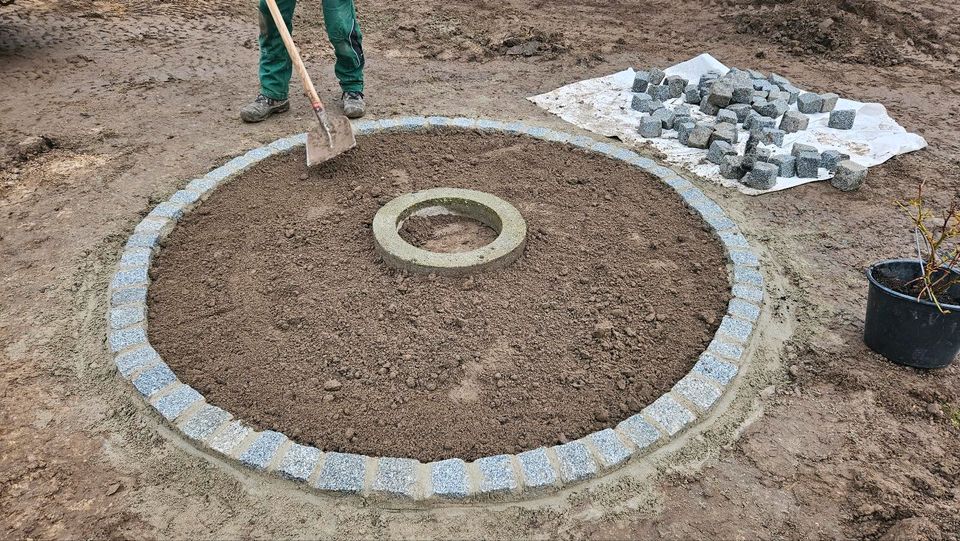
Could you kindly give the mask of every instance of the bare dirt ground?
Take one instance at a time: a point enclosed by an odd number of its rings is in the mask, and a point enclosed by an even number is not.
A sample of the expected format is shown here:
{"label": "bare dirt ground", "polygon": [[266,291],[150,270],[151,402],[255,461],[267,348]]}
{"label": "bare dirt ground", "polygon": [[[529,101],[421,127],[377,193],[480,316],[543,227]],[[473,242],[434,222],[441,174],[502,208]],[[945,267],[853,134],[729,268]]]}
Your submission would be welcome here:
{"label": "bare dirt ground", "polygon": [[[256,90],[256,14],[251,2],[147,2],[19,0],[0,9],[0,145],[0,277],[0,524],[3,537],[269,538],[286,537],[365,538],[770,538],[957,539],[960,530],[960,365],[932,374],[896,367],[869,352],[861,342],[865,284],[862,269],[873,260],[910,253],[907,221],[892,206],[921,178],[941,204],[960,191],[960,72],[960,1],[852,0],[712,3],[428,0],[414,3],[358,2],[366,38],[371,116],[426,113],[522,118],[562,127],[522,98],[573,81],[639,64],[667,65],[707,50],[728,64],[782,73],[804,87],[884,103],[903,125],[926,136],[930,147],[872,169],[865,189],[845,195],[820,182],[756,199],[707,187],[763,249],[772,289],[769,318],[779,332],[758,351],[762,368],[745,383],[759,397],[734,404],[736,439],[694,435],[692,451],[676,452],[677,463],[647,471],[628,468],[610,479],[548,499],[516,505],[399,511],[306,495],[206,458],[172,438],[116,378],[104,345],[104,290],[124,237],[150,205],[234,154],[306,127],[308,110],[296,99],[293,112],[263,125],[241,125],[235,112]],[[318,3],[302,5],[297,33],[324,96],[336,94]],[[30,135],[45,135],[52,149],[20,159],[15,145]]]}

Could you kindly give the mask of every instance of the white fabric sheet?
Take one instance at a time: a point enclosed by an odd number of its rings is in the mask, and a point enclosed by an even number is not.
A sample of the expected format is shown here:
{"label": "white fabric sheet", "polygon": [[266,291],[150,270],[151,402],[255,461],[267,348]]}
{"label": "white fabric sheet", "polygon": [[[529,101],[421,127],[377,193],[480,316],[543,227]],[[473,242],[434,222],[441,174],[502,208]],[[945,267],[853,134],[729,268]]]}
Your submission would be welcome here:
{"label": "white fabric sheet", "polygon": [[[663,153],[667,161],[728,187],[734,187],[747,194],[754,195],[786,189],[809,182],[828,179],[833,175],[821,168],[817,179],[779,177],[772,190],[760,191],[746,187],[735,180],[720,177],[719,166],[706,161],[707,150],[689,148],[679,143],[676,131],[666,130],[660,138],[645,139],[635,131],[642,114],[631,109],[634,69],[629,69],[603,77],[577,82],[529,99],[540,107],[581,128],[631,144],[648,143]],[[827,128],[829,113],[810,114],[808,130],[786,135],[782,148],[769,146],[774,154],[789,153],[794,143],[809,144],[821,151],[833,149],[850,155],[852,160],[867,167],[877,165],[896,155],[925,148],[926,142],[921,136],[908,132],[891,118],[882,104],[864,103],[840,98],[835,109],[857,109],[857,117],[852,131]],[[729,69],[709,54],[702,55],[665,69],[667,75],[680,75],[695,84],[703,74],[711,70],[726,73]],[[747,132],[741,129],[737,149],[742,155],[747,139]],[[708,119],[692,104],[694,120]],[[669,108],[683,103],[683,97],[664,102]],[[789,108],[797,110],[796,103]]]}

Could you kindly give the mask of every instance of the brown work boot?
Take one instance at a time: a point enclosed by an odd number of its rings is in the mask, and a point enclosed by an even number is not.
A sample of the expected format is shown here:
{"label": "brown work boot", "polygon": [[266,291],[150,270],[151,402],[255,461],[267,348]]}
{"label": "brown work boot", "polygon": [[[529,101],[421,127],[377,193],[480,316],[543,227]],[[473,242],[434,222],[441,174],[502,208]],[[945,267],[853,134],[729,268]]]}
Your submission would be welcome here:
{"label": "brown work boot", "polygon": [[349,91],[343,93],[341,99],[343,112],[346,117],[354,119],[362,117],[365,113],[364,93]]}
{"label": "brown work boot", "polygon": [[289,100],[275,100],[267,97],[260,93],[255,100],[243,108],[240,113],[241,119],[245,122],[251,123],[263,121],[271,115],[288,111],[290,107]]}

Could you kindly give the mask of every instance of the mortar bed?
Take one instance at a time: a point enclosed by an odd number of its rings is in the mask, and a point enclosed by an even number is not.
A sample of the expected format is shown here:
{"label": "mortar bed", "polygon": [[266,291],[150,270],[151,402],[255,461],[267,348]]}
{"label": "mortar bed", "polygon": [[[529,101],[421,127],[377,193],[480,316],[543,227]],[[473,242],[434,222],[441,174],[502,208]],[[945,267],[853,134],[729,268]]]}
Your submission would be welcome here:
{"label": "mortar bed", "polygon": [[[645,452],[678,433],[711,407],[736,373],[763,295],[755,258],[731,222],[699,192],[679,196],[660,180],[669,172],[627,151],[591,142],[586,153],[582,141],[558,133],[553,142],[534,139],[538,131],[440,129],[408,133],[385,121],[363,130],[359,148],[304,175],[302,150],[280,142],[225,173],[233,179],[213,192],[217,178],[199,179],[152,212],[133,236],[112,287],[111,346],[118,351],[118,366],[167,418],[175,420],[187,436],[254,467],[306,481],[318,489],[421,499],[516,493],[580,481]],[[379,207],[395,196],[442,185],[490,192],[517,207],[530,227],[524,254],[509,266],[465,277],[410,276],[386,266],[376,255],[369,223]],[[146,321],[123,321],[137,285],[125,279],[141,238],[154,226],[166,240],[149,273],[149,346],[135,342]],[[179,213],[199,203],[202,194],[210,199],[183,218]],[[730,301],[729,270],[739,285]],[[707,223],[687,208],[694,199]],[[673,187],[688,188],[680,177],[668,176]]]}

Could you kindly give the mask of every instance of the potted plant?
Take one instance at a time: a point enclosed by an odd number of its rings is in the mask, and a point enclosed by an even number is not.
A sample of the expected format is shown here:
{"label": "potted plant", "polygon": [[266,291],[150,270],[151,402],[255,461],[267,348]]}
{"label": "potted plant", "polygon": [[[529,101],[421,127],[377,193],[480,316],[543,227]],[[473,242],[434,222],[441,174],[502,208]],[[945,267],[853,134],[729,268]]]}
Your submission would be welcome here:
{"label": "potted plant", "polygon": [[864,341],[870,348],[893,362],[919,368],[940,368],[949,365],[960,352],[960,223],[960,208],[955,200],[943,214],[935,214],[925,205],[922,181],[915,198],[899,205],[912,219],[918,259],[896,259],[877,262],[867,269],[869,287],[864,336]]}

